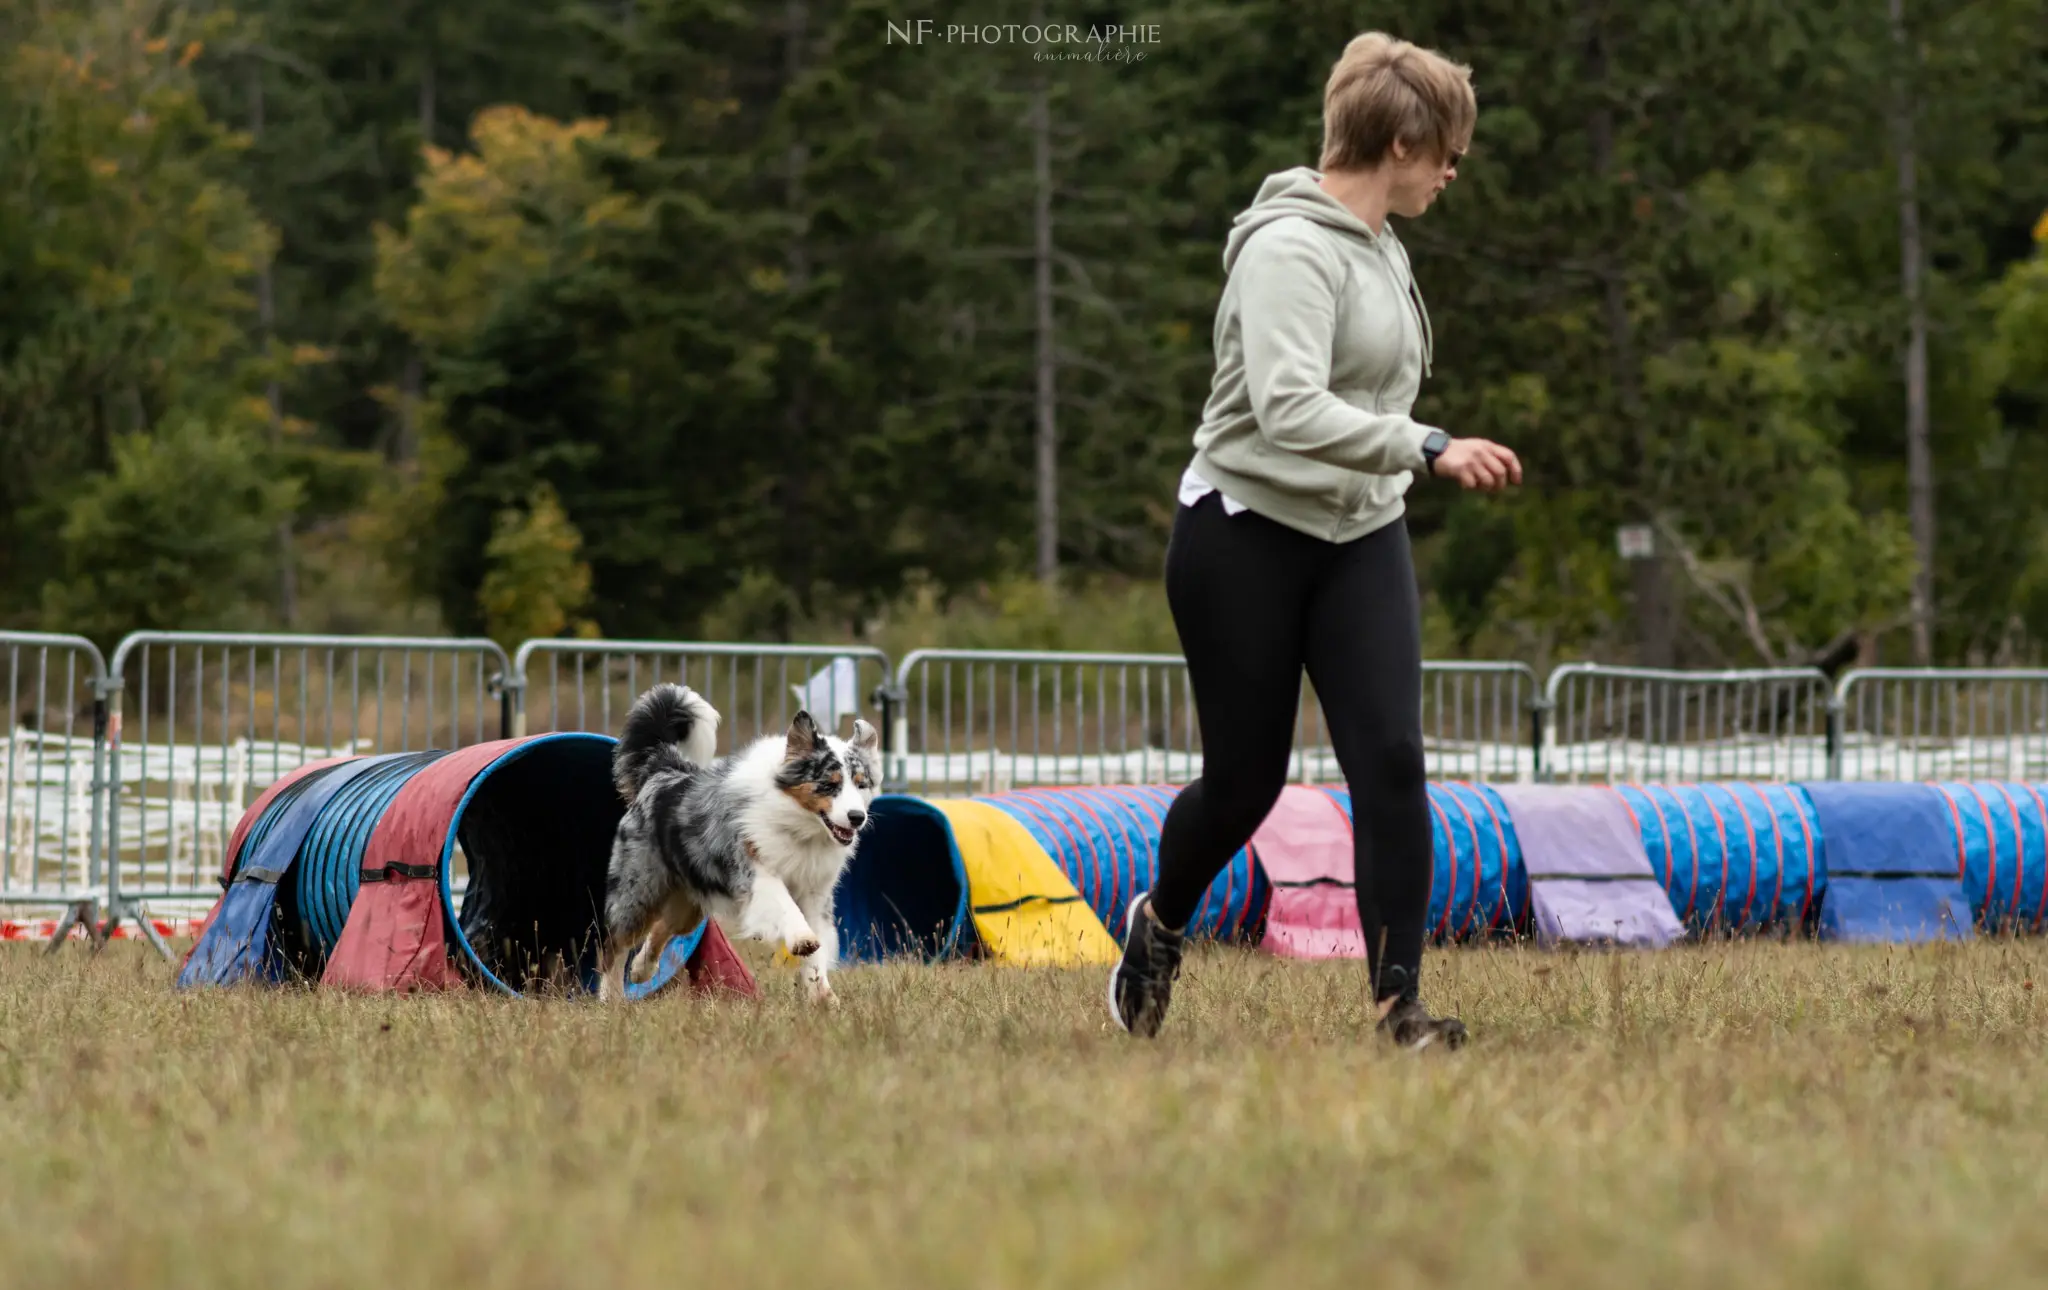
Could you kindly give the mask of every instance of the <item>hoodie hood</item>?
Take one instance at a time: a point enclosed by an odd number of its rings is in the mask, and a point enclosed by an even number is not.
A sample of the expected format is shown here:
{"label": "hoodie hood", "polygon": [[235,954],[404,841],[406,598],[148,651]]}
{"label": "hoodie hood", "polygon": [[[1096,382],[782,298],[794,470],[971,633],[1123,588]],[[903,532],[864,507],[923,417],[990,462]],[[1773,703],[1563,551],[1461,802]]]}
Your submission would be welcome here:
{"label": "hoodie hood", "polygon": [[1320,173],[1310,167],[1301,166],[1271,174],[1264,180],[1252,204],[1236,215],[1222,254],[1226,273],[1231,270],[1246,240],[1260,228],[1282,217],[1300,215],[1330,227],[1359,236],[1373,243],[1380,240],[1371,227],[1319,186]]}
{"label": "hoodie hood", "polygon": [[1308,166],[1300,166],[1267,175],[1251,205],[1238,214],[1227,237],[1223,257],[1226,275],[1231,271],[1244,245],[1255,231],[1281,218],[1301,215],[1329,228],[1354,235],[1385,253],[1389,260],[1398,257],[1400,286],[1412,303],[1423,335],[1423,372],[1426,377],[1433,366],[1433,329],[1405,250],[1391,232],[1378,233],[1319,185],[1320,172]]}

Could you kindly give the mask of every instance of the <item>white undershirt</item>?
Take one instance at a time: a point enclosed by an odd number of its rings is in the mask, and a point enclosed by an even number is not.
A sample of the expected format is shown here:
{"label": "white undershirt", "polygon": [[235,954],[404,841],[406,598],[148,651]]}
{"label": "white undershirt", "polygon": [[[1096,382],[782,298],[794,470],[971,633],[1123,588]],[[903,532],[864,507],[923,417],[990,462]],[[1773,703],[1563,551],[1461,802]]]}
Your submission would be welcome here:
{"label": "white undershirt", "polygon": [[1226,515],[1234,515],[1247,510],[1246,506],[1223,494],[1197,473],[1191,464],[1181,478],[1177,500],[1183,505],[1192,506],[1210,492],[1219,492]]}

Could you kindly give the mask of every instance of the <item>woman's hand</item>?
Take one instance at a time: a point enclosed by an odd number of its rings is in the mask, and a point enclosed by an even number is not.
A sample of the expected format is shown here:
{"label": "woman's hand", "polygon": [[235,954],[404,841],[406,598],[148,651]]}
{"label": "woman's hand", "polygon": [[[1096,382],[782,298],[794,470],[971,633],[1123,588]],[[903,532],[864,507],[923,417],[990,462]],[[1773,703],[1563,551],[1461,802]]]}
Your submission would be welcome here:
{"label": "woman's hand", "polygon": [[1468,490],[1495,492],[1510,484],[1520,484],[1522,476],[1521,465],[1513,451],[1501,445],[1480,438],[1455,438],[1433,463],[1433,473],[1439,477],[1454,480]]}

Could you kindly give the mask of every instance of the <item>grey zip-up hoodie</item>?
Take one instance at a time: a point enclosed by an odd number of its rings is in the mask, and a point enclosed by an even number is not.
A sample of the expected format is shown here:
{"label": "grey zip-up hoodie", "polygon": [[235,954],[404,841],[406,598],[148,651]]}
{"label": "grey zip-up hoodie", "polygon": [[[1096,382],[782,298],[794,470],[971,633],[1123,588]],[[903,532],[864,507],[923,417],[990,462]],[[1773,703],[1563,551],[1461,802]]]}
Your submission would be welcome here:
{"label": "grey zip-up hoodie", "polygon": [[1195,440],[1194,471],[1228,497],[1277,522],[1328,541],[1349,542],[1403,515],[1406,488],[1425,464],[1420,445],[1432,429],[1409,416],[1433,349],[1429,321],[1406,254],[1390,228],[1378,233],[1318,186],[1319,172],[1298,166],[1266,177],[1252,205],[1237,216],[1222,253],[1227,279],[1213,329],[1217,368]]}

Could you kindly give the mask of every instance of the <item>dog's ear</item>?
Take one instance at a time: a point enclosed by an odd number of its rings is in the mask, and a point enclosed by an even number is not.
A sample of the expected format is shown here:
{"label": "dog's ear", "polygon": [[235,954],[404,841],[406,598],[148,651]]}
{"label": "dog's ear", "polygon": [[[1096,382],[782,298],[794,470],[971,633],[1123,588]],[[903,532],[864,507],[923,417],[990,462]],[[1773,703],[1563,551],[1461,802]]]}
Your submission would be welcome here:
{"label": "dog's ear", "polygon": [[821,746],[822,736],[814,720],[807,710],[799,710],[793,719],[787,733],[786,760],[794,760],[813,754]]}
{"label": "dog's ear", "polygon": [[852,746],[865,755],[874,756],[879,753],[879,734],[877,729],[864,720],[856,718],[853,728]]}

